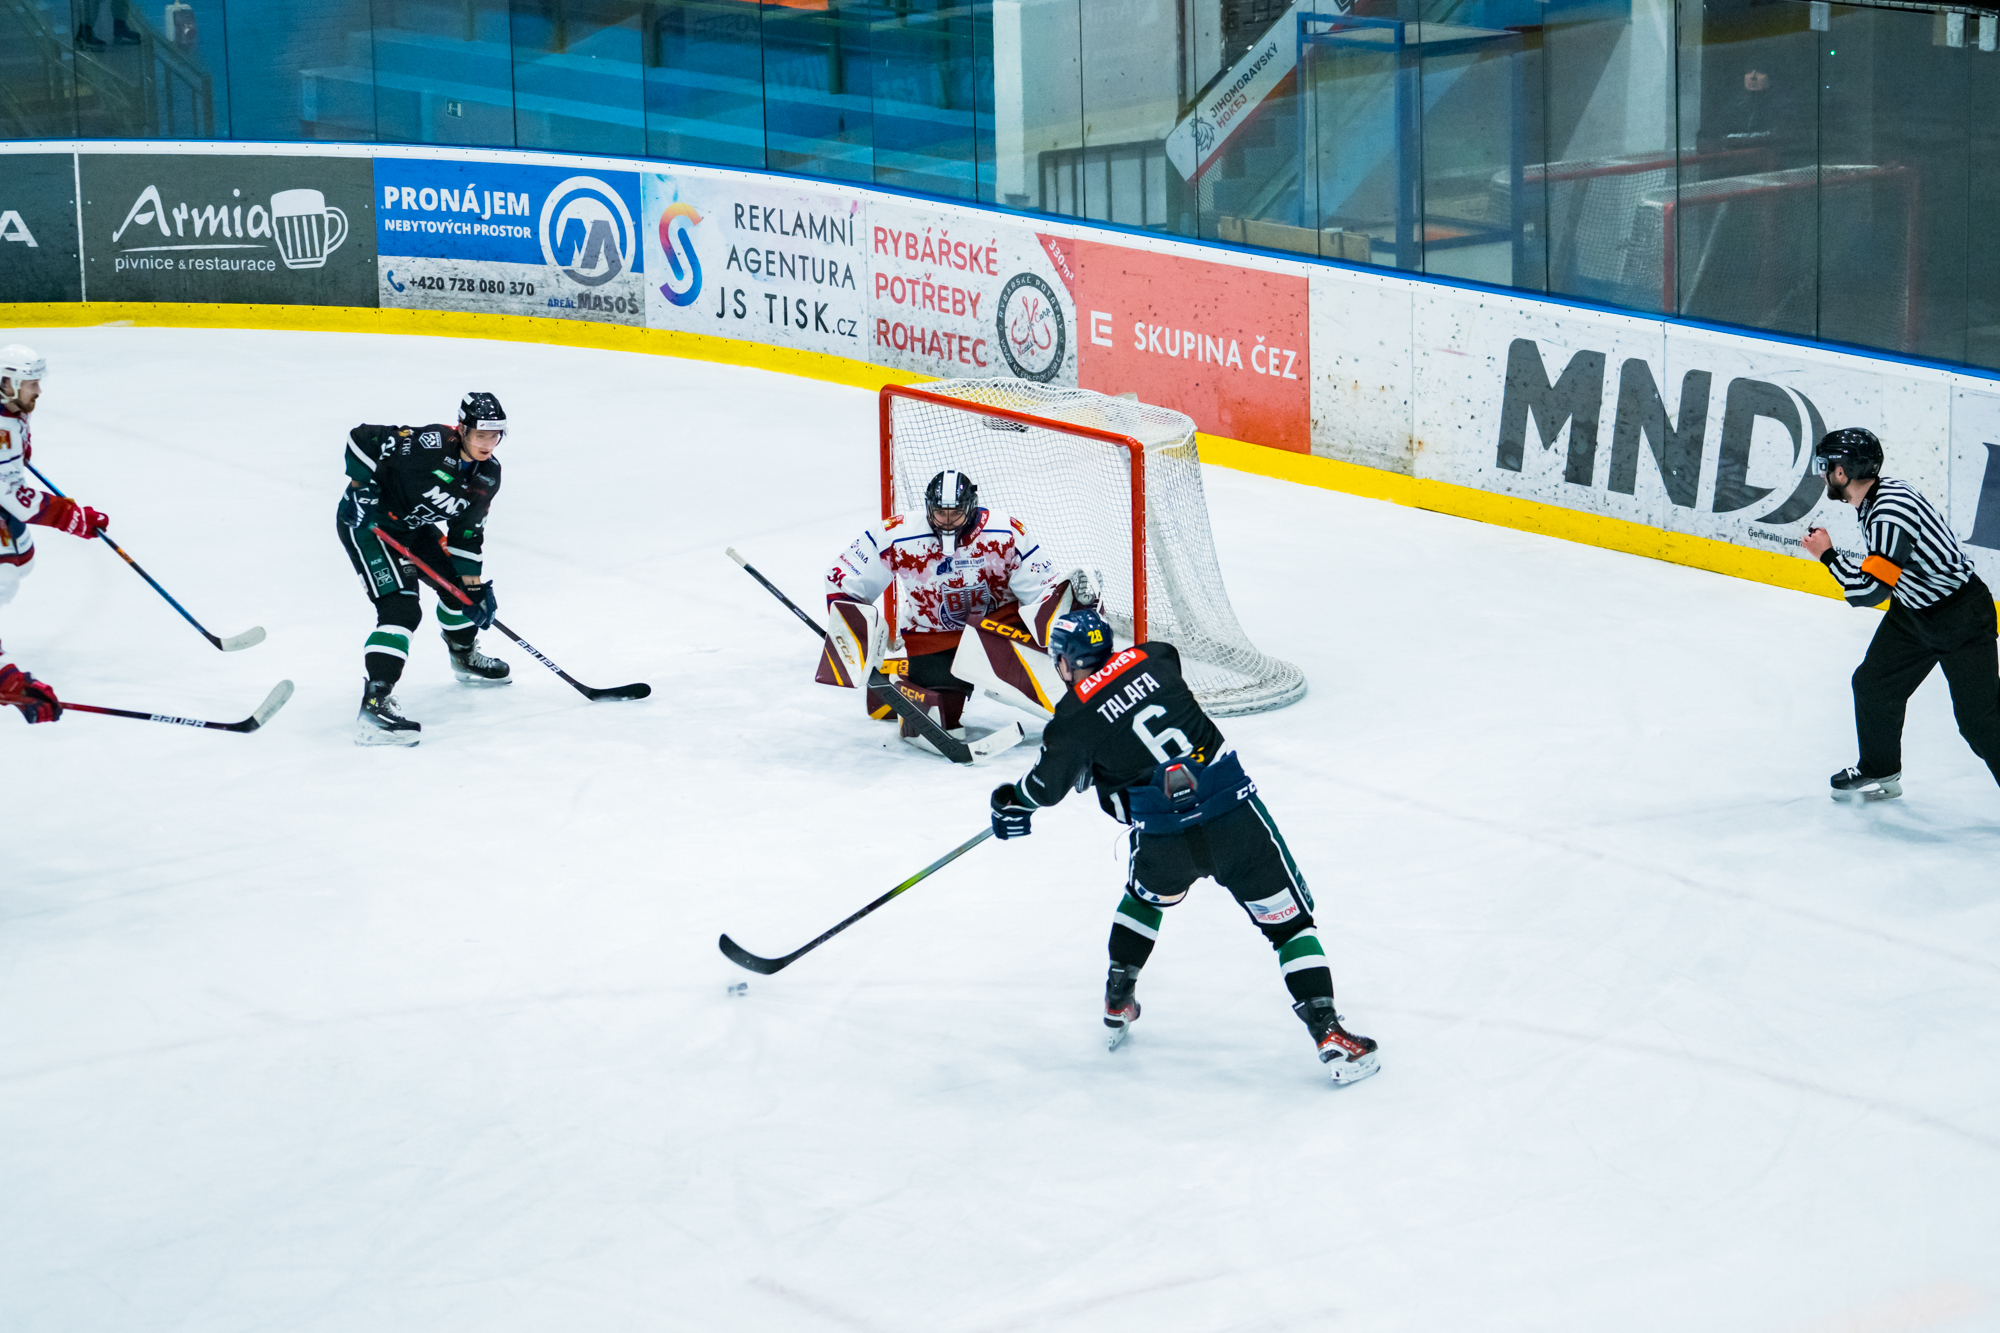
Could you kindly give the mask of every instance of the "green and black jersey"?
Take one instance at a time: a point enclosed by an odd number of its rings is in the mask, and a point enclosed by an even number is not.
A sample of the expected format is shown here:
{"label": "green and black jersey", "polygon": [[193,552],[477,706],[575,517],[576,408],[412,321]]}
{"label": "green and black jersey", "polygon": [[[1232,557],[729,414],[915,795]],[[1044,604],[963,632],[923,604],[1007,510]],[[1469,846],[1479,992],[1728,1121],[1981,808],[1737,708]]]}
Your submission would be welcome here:
{"label": "green and black jersey", "polygon": [[478,578],[482,570],[484,530],[490,505],[501,484],[501,466],[497,460],[475,461],[462,457],[460,432],[449,426],[436,424],[418,427],[361,424],[351,431],[345,466],[363,519],[362,530],[377,522],[392,533],[439,523],[445,524],[444,545],[459,577]]}

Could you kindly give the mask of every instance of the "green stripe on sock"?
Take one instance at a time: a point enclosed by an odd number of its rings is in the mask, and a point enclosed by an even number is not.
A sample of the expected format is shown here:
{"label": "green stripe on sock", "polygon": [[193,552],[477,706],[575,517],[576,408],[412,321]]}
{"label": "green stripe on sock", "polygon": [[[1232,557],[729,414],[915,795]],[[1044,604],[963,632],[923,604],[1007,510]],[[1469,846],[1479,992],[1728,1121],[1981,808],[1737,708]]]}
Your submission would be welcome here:
{"label": "green stripe on sock", "polygon": [[437,618],[440,624],[448,629],[455,629],[462,628],[472,623],[468,617],[441,604],[436,607]]}
{"label": "green stripe on sock", "polygon": [[385,649],[407,655],[409,640],[407,634],[378,629],[370,634],[366,640],[365,647],[371,649]]}
{"label": "green stripe on sock", "polygon": [[1122,899],[1117,909],[1117,914],[1126,916],[1156,931],[1162,924],[1163,914],[1160,909],[1141,902],[1128,893]]}
{"label": "green stripe on sock", "polygon": [[1308,911],[1316,910],[1310,890],[1276,822],[1270,815],[1260,797],[1252,794],[1250,801],[1277,844],[1289,872],[1304,897]]}
{"label": "green stripe on sock", "polygon": [[1324,958],[1324,951],[1315,931],[1310,929],[1297,934],[1280,947],[1279,958],[1281,964],[1290,963],[1307,956],[1316,956]]}

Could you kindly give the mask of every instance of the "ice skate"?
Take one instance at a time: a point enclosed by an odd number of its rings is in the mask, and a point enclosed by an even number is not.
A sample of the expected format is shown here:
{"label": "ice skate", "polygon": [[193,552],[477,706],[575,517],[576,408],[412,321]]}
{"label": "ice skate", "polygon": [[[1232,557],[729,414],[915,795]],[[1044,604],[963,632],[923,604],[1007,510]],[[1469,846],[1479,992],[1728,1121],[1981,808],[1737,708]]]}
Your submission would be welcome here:
{"label": "ice skate", "polygon": [[1846,803],[1862,803],[1896,798],[1901,796],[1900,772],[1877,777],[1864,776],[1857,767],[1849,767],[1830,778],[1831,796],[1836,801]]}
{"label": "ice skate", "polygon": [[1141,1007],[1134,995],[1139,967],[1115,963],[1110,966],[1106,984],[1104,1024],[1110,1030],[1107,1040],[1108,1049],[1116,1050],[1129,1035],[1131,1023],[1140,1016]]}
{"label": "ice skate", "polygon": [[447,637],[445,641],[450,655],[454,674],[459,682],[476,687],[510,684],[510,668],[506,662],[478,651],[476,638],[461,649]]}
{"label": "ice skate", "polygon": [[1334,1083],[1343,1085],[1361,1081],[1378,1071],[1377,1043],[1372,1039],[1348,1033],[1342,1026],[1331,997],[1300,1001],[1293,1006],[1315,1040],[1321,1060],[1329,1065],[1329,1072]]}
{"label": "ice skate", "polygon": [[421,724],[401,716],[397,710],[397,701],[389,695],[390,685],[370,680],[367,685],[357,719],[355,742],[359,745],[390,745],[413,746],[420,742]]}

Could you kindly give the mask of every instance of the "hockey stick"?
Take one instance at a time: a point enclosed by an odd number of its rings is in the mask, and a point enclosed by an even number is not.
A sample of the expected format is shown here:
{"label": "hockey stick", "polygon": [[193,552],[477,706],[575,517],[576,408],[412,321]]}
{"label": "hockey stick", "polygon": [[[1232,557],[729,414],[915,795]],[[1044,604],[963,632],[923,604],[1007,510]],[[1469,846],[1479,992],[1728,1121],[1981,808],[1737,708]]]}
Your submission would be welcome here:
{"label": "hockey stick", "polygon": [[[100,532],[96,535],[113,549],[122,559],[216,648],[226,652],[241,650],[263,642],[267,633],[260,625],[228,638],[217,636],[205,628],[170,594],[106,533]],[[59,498],[68,498],[31,463],[27,467],[49,491]]]}
{"label": "hockey stick", "polygon": [[[239,722],[229,723],[186,718],[177,716],[66,702],[61,703],[61,710],[91,713],[192,727],[242,733],[254,732],[263,726],[287,702],[294,692],[293,681],[282,680],[249,717]],[[29,696],[0,694],[0,705],[32,704],[42,702]]]}
{"label": "hockey stick", "polygon": [[[879,690],[899,717],[907,721],[945,758],[957,764],[971,764],[977,759],[1010,748],[1019,742],[1023,734],[1018,722],[971,743],[951,736],[929,713],[901,694],[893,679],[876,670],[868,679],[868,688]],[[828,633],[733,548],[726,548],[726,554],[757,581],[824,642]]]}
{"label": "hockey stick", "polygon": [[[582,684],[496,618],[492,626],[591,701],[644,699],[651,694],[650,685],[643,682],[608,688],[596,688]],[[403,545],[377,526],[370,528],[375,536],[410,562],[441,596],[449,595],[463,606],[472,606],[472,600],[462,588],[452,586]]]}
{"label": "hockey stick", "polygon": [[990,825],[957,847],[800,948],[778,958],[765,958],[748,953],[725,933],[719,937],[719,949],[731,961],[751,971],[767,975],[777,972],[950,863],[993,835]]}

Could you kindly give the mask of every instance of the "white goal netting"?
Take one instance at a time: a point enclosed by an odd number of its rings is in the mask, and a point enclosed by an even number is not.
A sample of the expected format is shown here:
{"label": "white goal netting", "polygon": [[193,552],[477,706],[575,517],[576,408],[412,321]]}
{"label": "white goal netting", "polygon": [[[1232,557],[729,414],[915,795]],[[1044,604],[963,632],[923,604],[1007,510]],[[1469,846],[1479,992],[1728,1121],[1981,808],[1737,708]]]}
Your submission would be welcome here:
{"label": "white goal netting", "polygon": [[[1182,413],[1090,391],[1012,379],[943,381],[914,390],[884,389],[884,493],[892,512],[917,512],[930,477],[947,468],[962,470],[979,486],[981,504],[1019,519],[1054,556],[1057,570],[1083,569],[1096,579],[1100,610],[1121,636],[1172,642],[1183,654],[1188,683],[1209,713],[1224,716],[1276,709],[1303,697],[1307,684],[1299,667],[1260,653],[1240,627],[1224,587],[1208,519],[1193,421]],[[1134,534],[1134,449],[1121,442],[1093,438],[1077,429],[1103,431],[1137,442],[1144,510],[1139,537]],[[1037,417],[1034,425],[980,413],[983,406]]]}

